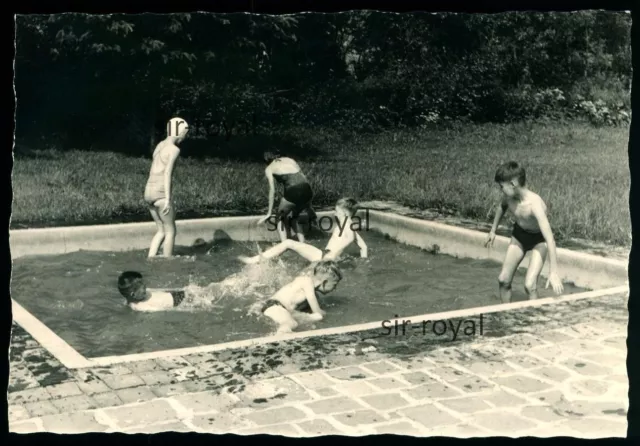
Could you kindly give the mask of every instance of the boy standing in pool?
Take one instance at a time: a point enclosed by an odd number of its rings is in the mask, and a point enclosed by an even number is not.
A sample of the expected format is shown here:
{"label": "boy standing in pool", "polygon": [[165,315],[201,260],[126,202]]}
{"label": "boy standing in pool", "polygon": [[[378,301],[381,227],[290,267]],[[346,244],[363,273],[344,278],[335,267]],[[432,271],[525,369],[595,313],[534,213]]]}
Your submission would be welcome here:
{"label": "boy standing in pool", "polygon": [[[322,320],[325,313],[319,306],[316,292],[326,294],[334,290],[342,278],[342,274],[333,261],[322,261],[308,268],[291,282],[283,287],[267,300],[260,311],[278,325],[277,332],[282,333],[292,332],[300,323],[308,323]],[[311,310],[310,314],[299,311],[300,307],[307,303]]]}
{"label": "boy standing in pool", "polygon": [[353,229],[354,221],[352,220],[358,209],[358,204],[353,198],[342,198],[336,203],[335,212],[335,218],[337,222],[330,239],[323,251],[312,245],[289,239],[279,243],[261,254],[251,257],[239,256],[238,259],[247,264],[252,264],[257,263],[261,260],[274,258],[280,255],[287,250],[292,250],[311,262],[317,262],[321,260],[336,260],[351,243],[356,243],[360,250],[360,256],[365,259],[368,255],[368,248],[364,241],[357,231]]}
{"label": "boy standing in pool", "polygon": [[503,303],[511,302],[511,287],[514,274],[527,252],[531,250],[531,257],[525,280],[525,290],[530,300],[537,299],[537,282],[543,267],[546,256],[549,255],[550,270],[547,285],[551,284],[555,292],[559,294],[564,290],[557,271],[557,260],[555,240],[546,213],[547,207],[540,196],[526,188],[526,176],[525,169],[516,162],[512,161],[499,166],[494,179],[500,188],[503,195],[500,203],[497,208],[493,224],[484,246],[492,246],[495,239],[495,232],[506,211],[510,210],[515,220],[511,241],[508,247],[501,272],[499,276],[499,286],[500,296]]}

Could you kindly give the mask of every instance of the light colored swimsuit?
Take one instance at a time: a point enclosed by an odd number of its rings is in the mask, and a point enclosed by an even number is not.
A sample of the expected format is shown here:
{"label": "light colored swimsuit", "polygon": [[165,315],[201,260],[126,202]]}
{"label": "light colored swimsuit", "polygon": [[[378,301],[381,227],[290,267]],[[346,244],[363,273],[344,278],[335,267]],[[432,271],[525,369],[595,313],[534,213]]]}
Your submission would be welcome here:
{"label": "light colored swimsuit", "polygon": [[163,147],[160,147],[155,151],[149,177],[145,188],[144,199],[149,205],[154,205],[159,200],[166,198],[165,183],[165,171],[167,166],[161,156]]}

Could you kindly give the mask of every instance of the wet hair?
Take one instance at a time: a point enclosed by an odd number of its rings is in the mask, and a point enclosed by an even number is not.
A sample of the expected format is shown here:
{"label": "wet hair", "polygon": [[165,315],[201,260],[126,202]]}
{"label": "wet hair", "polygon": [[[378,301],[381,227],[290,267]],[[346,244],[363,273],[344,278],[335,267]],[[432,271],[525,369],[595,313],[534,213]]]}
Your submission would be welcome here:
{"label": "wet hair", "polygon": [[526,183],[526,173],[524,168],[515,161],[510,161],[499,166],[496,172],[494,180],[497,183],[511,182],[513,179],[517,179],[520,186],[524,186]]}
{"label": "wet hair", "polygon": [[263,157],[266,162],[269,163],[281,157],[282,157],[282,153],[276,148],[273,147],[263,153]]}
{"label": "wet hair", "polygon": [[122,296],[129,302],[135,302],[138,300],[133,297],[133,293],[142,285],[144,284],[143,276],[139,272],[131,271],[126,271],[121,274],[118,279],[118,289]]}
{"label": "wet hair", "polygon": [[321,261],[316,264],[313,271],[314,275],[325,275],[325,274],[333,276],[338,282],[342,280],[343,276],[340,270],[335,262],[331,260],[327,260],[325,261]]}
{"label": "wet hair", "polygon": [[359,208],[358,202],[354,198],[345,197],[337,201],[336,206],[342,208],[346,210],[350,217],[353,217]]}

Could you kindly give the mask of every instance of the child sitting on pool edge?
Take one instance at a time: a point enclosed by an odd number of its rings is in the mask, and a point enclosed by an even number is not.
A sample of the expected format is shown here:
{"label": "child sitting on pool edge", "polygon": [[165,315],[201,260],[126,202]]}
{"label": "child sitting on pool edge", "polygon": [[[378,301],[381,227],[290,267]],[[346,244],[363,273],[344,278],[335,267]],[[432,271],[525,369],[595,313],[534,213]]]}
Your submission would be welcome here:
{"label": "child sitting on pool edge", "polygon": [[[322,294],[326,294],[333,291],[342,279],[341,273],[334,261],[322,261],[312,266],[307,268],[297,277],[274,294],[271,298],[266,301],[261,310],[263,314],[278,324],[277,333],[284,333],[292,332],[300,323],[308,323],[322,320],[326,313],[319,307],[316,291]],[[301,307],[306,303],[310,306],[311,314],[300,312]]]}
{"label": "child sitting on pool edge", "polygon": [[118,289],[121,294],[126,300],[126,304],[134,310],[147,312],[167,310],[178,306],[184,301],[186,294],[184,290],[180,289],[169,289],[165,290],[153,289],[147,289],[142,274],[134,271],[126,271],[121,274],[118,279]]}
{"label": "child sitting on pool edge", "polygon": [[334,213],[337,221],[331,237],[323,251],[313,245],[289,239],[282,242],[253,257],[239,256],[238,259],[247,264],[252,264],[257,263],[261,260],[271,259],[280,255],[288,249],[292,250],[311,262],[317,262],[321,260],[336,260],[351,243],[355,243],[360,249],[360,254],[361,258],[368,258],[368,247],[362,238],[352,226],[355,222],[352,220],[358,209],[358,203],[352,198],[341,198],[336,204]]}
{"label": "child sitting on pool edge", "polygon": [[484,245],[491,246],[495,238],[495,233],[500,221],[507,210],[511,210],[515,221],[512,234],[512,238],[507,250],[502,269],[499,276],[499,284],[500,296],[503,303],[511,302],[511,286],[515,272],[527,252],[531,250],[531,257],[525,280],[525,290],[530,300],[537,299],[537,282],[548,253],[550,266],[549,276],[547,282],[547,287],[551,284],[555,293],[559,294],[563,291],[562,283],[557,272],[557,260],[555,240],[546,214],[547,206],[540,196],[526,188],[526,176],[525,169],[516,162],[512,161],[500,165],[495,175],[495,181],[501,189],[503,196],[501,202],[497,207],[493,225]]}

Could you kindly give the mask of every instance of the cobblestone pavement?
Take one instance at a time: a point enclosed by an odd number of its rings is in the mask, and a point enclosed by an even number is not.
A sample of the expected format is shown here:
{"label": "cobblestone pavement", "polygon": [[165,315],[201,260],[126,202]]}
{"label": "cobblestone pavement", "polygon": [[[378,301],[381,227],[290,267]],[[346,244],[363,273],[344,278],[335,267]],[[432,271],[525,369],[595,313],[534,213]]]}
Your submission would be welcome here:
{"label": "cobblestone pavement", "polygon": [[[297,437],[333,434],[356,435],[391,433],[418,436],[528,436],[625,437],[627,428],[628,382],[626,370],[627,300],[622,295],[560,303],[537,308],[483,315],[483,332],[479,334],[478,317],[451,323],[460,327],[456,341],[450,331],[439,337],[432,332],[401,336],[385,335],[378,331],[304,339],[235,350],[135,362],[101,368],[67,370],[18,326],[14,326],[10,356],[9,409],[10,431],[18,433],[49,432],[66,433],[103,432],[156,433],[164,431],[253,434],[266,433]],[[475,335],[462,333],[475,322]]]}

